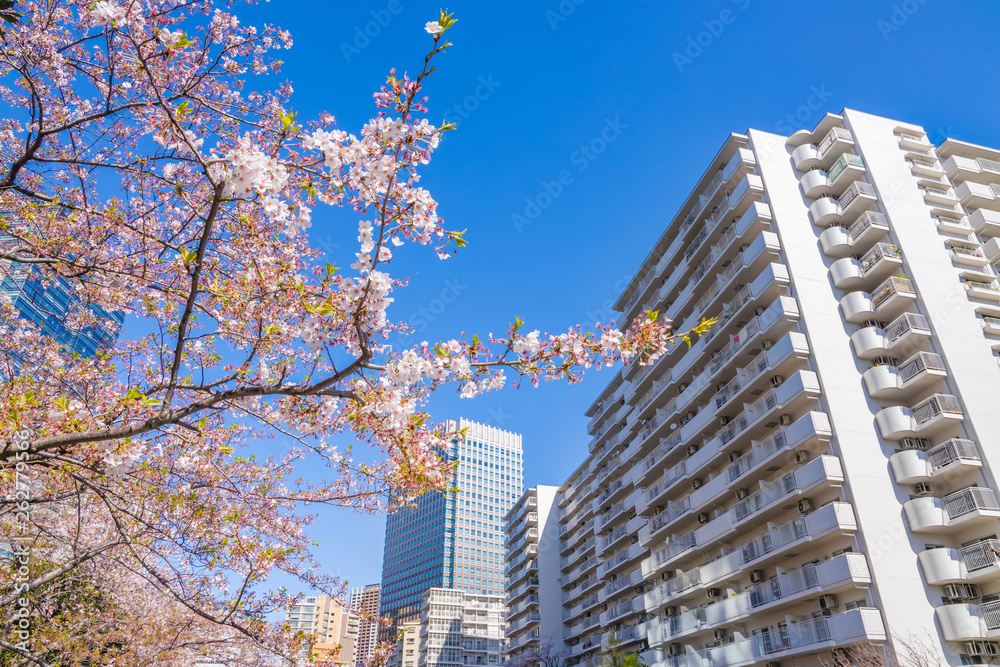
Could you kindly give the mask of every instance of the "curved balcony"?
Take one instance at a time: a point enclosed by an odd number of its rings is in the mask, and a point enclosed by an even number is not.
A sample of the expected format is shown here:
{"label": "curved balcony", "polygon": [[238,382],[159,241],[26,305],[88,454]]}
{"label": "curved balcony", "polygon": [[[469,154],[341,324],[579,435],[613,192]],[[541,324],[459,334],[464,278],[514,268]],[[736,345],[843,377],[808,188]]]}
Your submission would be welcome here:
{"label": "curved balcony", "polygon": [[897,484],[906,485],[929,481],[935,477],[946,473],[950,474],[961,468],[974,470],[982,467],[981,455],[973,441],[959,438],[952,438],[928,450],[909,449],[898,452],[889,459]]}
{"label": "curved balcony", "polygon": [[911,282],[906,278],[892,277],[883,283],[870,294],[866,292],[850,292],[841,299],[840,306],[846,320],[851,323],[858,324],[874,318],[876,314],[885,318],[895,317],[903,312],[916,298],[916,294]]}
{"label": "curved balcony", "polygon": [[939,355],[926,352],[919,352],[899,365],[879,365],[865,371],[863,378],[870,397],[878,399],[895,399],[899,400],[927,388],[931,384],[947,376],[943,360]]}
{"label": "curved balcony", "polygon": [[817,168],[809,171],[804,174],[800,180],[800,184],[806,197],[814,199],[829,191],[829,181],[827,172]]}
{"label": "curved balcony", "polygon": [[826,197],[816,200],[810,207],[810,214],[815,225],[825,227],[834,222],[856,219],[864,212],[872,208],[877,199],[874,187],[867,183],[858,181],[851,184],[839,198]]}
{"label": "curved balcony", "polygon": [[845,318],[849,323],[858,324],[875,317],[875,308],[872,300],[872,296],[866,292],[857,291],[846,294],[840,301],[840,307]]}
{"label": "curved balcony", "polygon": [[934,610],[946,641],[965,641],[989,638],[997,635],[999,614],[997,608],[1000,603],[993,602],[982,606],[975,604],[956,604],[944,605]]}
{"label": "curved balcony", "polygon": [[819,150],[814,144],[803,144],[792,151],[791,158],[796,169],[801,172],[807,171],[819,166],[821,164]]}
{"label": "curved balcony", "polygon": [[948,495],[942,498],[929,496],[916,498],[904,503],[903,508],[912,532],[926,532],[930,533],[941,532],[956,526],[965,526],[985,521],[1000,519],[1000,504],[994,491],[988,488],[970,487]]}
{"label": "curved balcony", "polygon": [[906,437],[927,437],[964,420],[964,416],[957,397],[946,394],[935,394],[912,408],[893,406],[882,409],[876,415],[876,420],[883,438],[891,440],[899,440]]}
{"label": "curved balcony", "polygon": [[853,240],[849,228],[838,225],[832,225],[822,232],[819,237],[820,246],[825,255],[829,257],[844,257],[854,253],[853,246]]}
{"label": "curved balcony", "polygon": [[917,555],[926,580],[930,585],[943,585],[949,583],[967,582],[972,583],[996,579],[1000,571],[1000,541],[993,538],[959,548],[942,548],[926,549]]}
{"label": "curved balcony", "polygon": [[851,338],[855,353],[860,359],[869,360],[888,355],[893,349],[904,345],[909,349],[918,344],[918,338],[929,338],[931,334],[927,318],[921,314],[908,312],[903,314],[884,328],[877,326],[867,326],[852,334]]}
{"label": "curved balcony", "polygon": [[812,131],[805,129],[800,129],[789,136],[785,144],[790,148],[797,148],[802,145],[811,142],[812,136]]}

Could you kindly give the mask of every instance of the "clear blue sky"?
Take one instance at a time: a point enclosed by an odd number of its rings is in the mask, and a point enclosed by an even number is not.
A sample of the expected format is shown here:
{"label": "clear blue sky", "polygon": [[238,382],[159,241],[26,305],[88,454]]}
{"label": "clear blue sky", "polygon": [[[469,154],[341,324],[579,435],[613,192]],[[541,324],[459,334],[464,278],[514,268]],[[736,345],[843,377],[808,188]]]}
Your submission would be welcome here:
{"label": "clear blue sky", "polygon": [[[435,195],[448,227],[468,230],[469,247],[444,263],[418,252],[393,265],[396,275],[412,275],[411,287],[397,294],[390,316],[417,324],[415,341],[448,338],[460,331],[502,333],[515,315],[549,333],[611,317],[606,311],[729,133],[751,127],[784,133],[814,125],[823,114],[848,107],[923,125],[935,142],[946,136],[999,147],[1000,7],[994,2],[882,1],[814,3],[747,0],[712,2],[617,2],[590,0],[490,3],[453,0],[448,6],[460,21],[448,34],[454,45],[440,60],[426,90],[432,117],[460,123],[435,155],[422,183]],[[296,41],[281,73],[294,83],[293,107],[306,119],[325,109],[335,114],[342,129],[356,132],[372,112],[371,95],[391,68],[415,71],[431,42],[422,25],[436,16],[438,5],[410,0],[351,2],[284,0],[237,11],[251,23],[273,22],[291,30]],[[584,411],[611,376],[601,371],[572,386],[550,384],[461,401],[454,394],[435,398],[430,408],[437,419],[467,417],[524,434],[525,484],[559,483],[583,460],[588,440]],[[326,510],[312,528],[323,563],[356,586],[380,579],[384,518]],[[330,250],[337,265],[348,265],[357,223],[351,215],[320,213],[314,216],[313,241]],[[512,215],[525,216],[528,199],[541,204],[530,224],[515,225]],[[600,155],[579,152],[603,133],[609,139]],[[552,198],[538,195],[564,171],[565,186]]]}

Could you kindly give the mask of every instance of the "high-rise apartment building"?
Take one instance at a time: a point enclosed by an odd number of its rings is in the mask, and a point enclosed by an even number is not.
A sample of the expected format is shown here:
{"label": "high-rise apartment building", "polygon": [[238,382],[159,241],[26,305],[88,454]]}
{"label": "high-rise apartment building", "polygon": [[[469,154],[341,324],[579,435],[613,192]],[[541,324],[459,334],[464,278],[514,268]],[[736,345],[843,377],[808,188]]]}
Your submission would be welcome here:
{"label": "high-rise apartment building", "polygon": [[[503,518],[521,494],[523,486],[522,436],[489,426],[462,419],[451,427],[466,430],[466,440],[452,442],[447,457],[458,462],[453,483],[458,493],[427,493],[389,514],[387,520],[380,605],[382,617],[397,619],[417,610],[421,597],[432,587],[453,589],[475,595],[503,595],[504,584]],[[392,628],[382,632],[382,638],[392,637]]]}
{"label": "high-rise apartment building", "polygon": [[315,635],[316,641],[309,647],[312,653],[325,659],[334,660],[339,664],[351,665],[358,631],[358,619],[336,599],[326,595],[318,595],[305,598],[286,613],[286,620],[292,628],[299,629]]}
{"label": "high-rise apartment building", "polygon": [[379,626],[377,620],[380,598],[381,584],[368,584],[364,588],[351,591],[350,604],[352,610],[358,618],[358,635],[355,643],[353,660],[355,667],[364,667],[369,664],[377,643]]}
{"label": "high-rise apartment building", "polygon": [[906,661],[909,650],[925,653],[922,664],[949,665],[994,663],[1000,650],[1000,506],[994,469],[1000,467],[1000,409],[1000,287],[994,262],[1000,261],[1000,151],[953,140],[934,146],[920,127],[847,109],[787,138],[756,130],[730,135],[616,304],[626,323],[646,309],[658,310],[684,332],[706,317],[717,322],[690,346],[679,344],[652,364],[624,367],[589,409],[590,455],[559,489],[563,605],[540,608],[540,617],[562,619],[571,664],[594,664],[609,640],[661,667],[830,665],[833,653],[870,645],[894,651]]}
{"label": "high-rise apartment building", "polygon": [[83,356],[91,356],[100,349],[108,347],[114,343],[124,319],[124,314],[120,312],[109,312],[97,306],[87,308],[96,318],[96,322],[75,328],[69,321],[70,316],[80,303],[69,280],[61,278],[44,279],[36,268],[16,262],[5,262],[0,273],[0,293],[9,298],[22,317],[36,324],[57,342],[70,350]]}
{"label": "high-rise apartment building", "polygon": [[530,651],[554,655],[565,649],[561,618],[555,615],[541,616],[540,608],[558,609],[561,604],[560,571],[560,543],[557,499],[558,487],[540,485],[526,490],[505,518],[505,543],[507,548],[506,631],[507,642],[504,649],[505,661],[510,661]]}

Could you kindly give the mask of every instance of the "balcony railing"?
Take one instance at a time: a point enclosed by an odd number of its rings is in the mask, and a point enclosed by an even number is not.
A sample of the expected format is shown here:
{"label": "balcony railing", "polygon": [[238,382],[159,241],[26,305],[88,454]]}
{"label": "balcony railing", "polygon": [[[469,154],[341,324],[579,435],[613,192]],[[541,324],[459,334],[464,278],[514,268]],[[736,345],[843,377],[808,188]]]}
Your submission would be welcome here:
{"label": "balcony railing", "polygon": [[927,457],[932,469],[938,469],[958,460],[981,461],[981,457],[974,442],[966,439],[953,438],[927,451]]}
{"label": "balcony railing", "polygon": [[888,227],[888,221],[884,214],[874,211],[867,211],[858,218],[847,231],[851,237],[853,241],[860,238],[868,228],[875,224]]}
{"label": "balcony railing", "polygon": [[862,158],[852,153],[844,153],[831,167],[827,173],[827,180],[828,184],[833,184],[842,171],[849,165],[858,166],[864,166],[864,162]]}
{"label": "balcony railing", "polygon": [[930,330],[929,322],[925,316],[921,314],[911,313],[904,313],[886,327],[885,330],[886,339],[890,345],[904,334],[912,329]]}
{"label": "balcony railing", "polygon": [[877,243],[861,258],[860,263],[862,276],[867,275],[870,271],[878,262],[884,258],[900,258],[901,254],[897,246],[885,243]]}
{"label": "balcony railing", "polygon": [[918,353],[898,366],[897,369],[901,383],[905,383],[912,379],[925,370],[945,370],[943,358],[938,354],[923,352]]}
{"label": "balcony railing", "polygon": [[974,571],[988,567],[1000,565],[1000,540],[994,539],[989,539],[981,542],[963,547],[961,550],[962,557],[968,571]]}
{"label": "balcony railing", "polygon": [[990,488],[970,487],[951,494],[943,498],[944,505],[949,517],[954,518],[979,510],[1000,511],[1000,503],[995,492]]}
{"label": "balcony railing", "polygon": [[956,396],[945,394],[936,394],[912,408],[913,417],[917,425],[919,426],[943,414],[963,414],[959,400]]}
{"label": "balcony railing", "polygon": [[781,449],[786,445],[787,440],[783,429],[763,441],[755,444],[749,451],[738,458],[727,468],[729,481],[731,482],[737,479],[760,462]]}
{"label": "balcony railing", "polygon": [[842,128],[833,127],[821,141],[817,147],[818,155],[823,156],[834,143],[838,139],[853,141],[853,138],[850,132]]}
{"label": "balcony railing", "polygon": [[846,210],[855,199],[861,195],[866,195],[875,196],[876,194],[874,187],[867,183],[860,181],[852,184],[838,200],[838,204],[841,210]]}
{"label": "balcony railing", "polygon": [[872,297],[873,306],[877,308],[884,303],[891,297],[899,293],[912,294],[916,293],[911,281],[908,279],[897,277],[890,277],[875,290]]}

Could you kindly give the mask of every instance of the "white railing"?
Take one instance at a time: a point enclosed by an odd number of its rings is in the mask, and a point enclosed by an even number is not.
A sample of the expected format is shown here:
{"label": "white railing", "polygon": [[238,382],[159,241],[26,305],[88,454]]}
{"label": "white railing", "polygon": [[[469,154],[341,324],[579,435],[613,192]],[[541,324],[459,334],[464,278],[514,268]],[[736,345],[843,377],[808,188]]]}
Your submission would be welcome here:
{"label": "white railing", "polygon": [[990,488],[970,487],[944,497],[943,502],[949,518],[955,518],[977,510],[1000,511],[1000,503],[997,498],[997,494]]}

